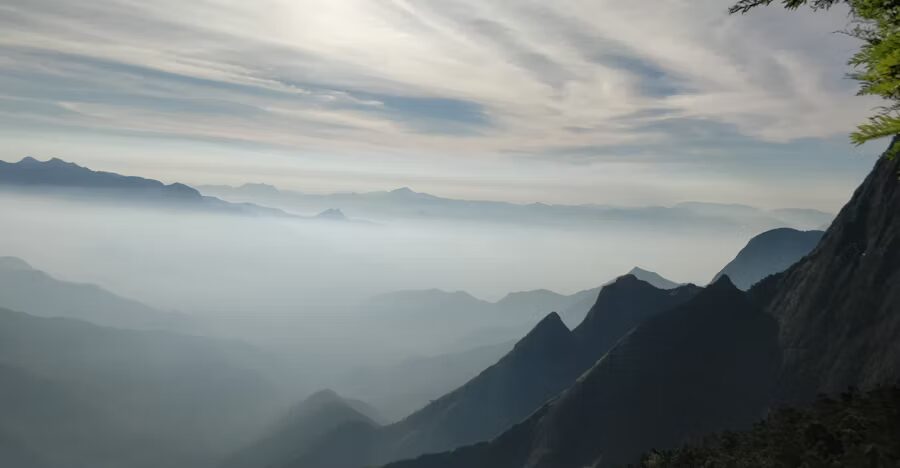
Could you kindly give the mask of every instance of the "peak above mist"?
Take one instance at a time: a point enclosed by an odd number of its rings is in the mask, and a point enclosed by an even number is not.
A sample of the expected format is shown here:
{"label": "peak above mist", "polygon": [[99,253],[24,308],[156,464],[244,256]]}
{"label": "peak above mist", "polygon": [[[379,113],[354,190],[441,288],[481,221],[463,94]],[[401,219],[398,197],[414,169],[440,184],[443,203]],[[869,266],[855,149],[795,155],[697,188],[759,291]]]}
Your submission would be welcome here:
{"label": "peak above mist", "polygon": [[0,186],[26,194],[59,197],[70,199],[84,199],[106,203],[138,203],[180,209],[204,210],[222,213],[286,217],[293,216],[283,211],[247,203],[229,203],[217,198],[204,196],[197,189],[181,183],[165,184],[157,180],[102,171],[97,171],[57,158],[41,161],[29,156],[16,163],[0,162]]}
{"label": "peak above mist", "polygon": [[764,232],[752,238],[733,260],[726,265],[713,279],[714,282],[723,275],[729,275],[736,286],[742,289],[748,289],[754,284],[768,276],[783,271],[805,256],[818,244],[824,233],[820,231],[803,231],[787,228],[780,228]]}
{"label": "peak above mist", "polygon": [[648,283],[660,289],[672,289],[681,285],[662,276],[655,272],[644,269],[636,266],[629,271],[628,274]]}
{"label": "peak above mist", "polygon": [[338,220],[347,220],[347,218],[344,214],[340,209],[332,208],[323,211],[315,217],[319,219]]}

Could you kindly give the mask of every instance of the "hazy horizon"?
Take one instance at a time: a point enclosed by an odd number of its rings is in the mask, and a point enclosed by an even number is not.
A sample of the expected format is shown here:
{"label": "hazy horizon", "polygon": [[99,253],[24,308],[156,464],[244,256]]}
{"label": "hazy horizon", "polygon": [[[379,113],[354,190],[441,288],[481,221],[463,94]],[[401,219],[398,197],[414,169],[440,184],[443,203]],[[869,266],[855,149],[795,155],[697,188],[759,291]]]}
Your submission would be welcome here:
{"label": "hazy horizon", "polygon": [[[870,168],[881,145],[853,148],[845,135],[878,101],[856,97],[853,83],[843,77],[845,63],[854,47],[853,39],[833,32],[842,28],[847,14],[842,7],[810,16],[765,10],[745,17],[728,16],[725,5],[716,0],[666,2],[653,8],[578,1],[505,3],[461,1],[443,5],[422,1],[373,4],[354,0],[290,2],[271,0],[249,6],[235,0],[210,0],[188,6],[167,0],[139,6],[118,0],[79,4],[58,0],[6,1],[0,48],[8,58],[0,62],[1,159],[58,157],[97,169],[195,185],[261,182],[312,193],[385,190],[403,186],[451,198],[571,204],[655,205],[688,200],[740,203],[767,208],[806,207],[835,212]],[[665,45],[639,32],[645,29],[666,35]],[[91,33],[63,24],[90,24]]]}

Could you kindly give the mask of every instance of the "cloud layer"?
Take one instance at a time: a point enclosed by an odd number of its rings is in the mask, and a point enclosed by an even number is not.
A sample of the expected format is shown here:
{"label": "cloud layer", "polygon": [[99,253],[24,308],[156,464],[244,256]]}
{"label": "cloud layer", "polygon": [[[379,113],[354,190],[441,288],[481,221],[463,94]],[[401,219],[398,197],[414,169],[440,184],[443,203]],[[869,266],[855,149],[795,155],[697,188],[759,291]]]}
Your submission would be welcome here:
{"label": "cloud layer", "polygon": [[26,129],[88,130],[105,134],[256,145],[315,154],[412,154],[419,158],[435,154],[458,157],[550,158],[567,163],[589,163],[629,156],[640,160],[708,157],[735,145],[785,145],[843,136],[875,103],[854,96],[854,83],[842,78],[853,41],[833,32],[843,27],[847,16],[838,10],[823,14],[789,13],[773,8],[742,17],[728,17],[723,0],[561,0],[552,2],[529,0],[256,0],[134,1],[1,0],[0,5],[0,122]]}

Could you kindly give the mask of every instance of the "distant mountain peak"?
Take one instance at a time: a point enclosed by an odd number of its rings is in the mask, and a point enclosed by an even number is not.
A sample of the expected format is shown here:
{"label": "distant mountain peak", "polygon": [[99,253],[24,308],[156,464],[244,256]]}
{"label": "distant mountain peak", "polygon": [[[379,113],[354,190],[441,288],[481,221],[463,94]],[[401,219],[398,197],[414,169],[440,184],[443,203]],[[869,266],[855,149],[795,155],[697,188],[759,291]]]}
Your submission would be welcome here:
{"label": "distant mountain peak", "polygon": [[275,186],[269,184],[263,183],[246,183],[236,188],[239,190],[246,191],[261,194],[270,194],[275,195],[280,193],[280,190]]}
{"label": "distant mountain peak", "polygon": [[17,164],[21,166],[36,166],[59,167],[66,167],[81,168],[78,164],[66,161],[57,157],[54,157],[44,161],[39,160],[31,156],[26,156],[20,160]]}
{"label": "distant mountain peak", "polygon": [[408,187],[404,186],[390,191],[390,193],[395,194],[414,194],[417,193]]}
{"label": "distant mountain peak", "polygon": [[316,215],[316,218],[322,219],[335,220],[346,220],[347,218],[343,212],[339,209],[335,208],[329,208]]}
{"label": "distant mountain peak", "polygon": [[16,270],[33,270],[33,267],[24,260],[20,258],[16,257],[8,256],[2,256],[0,259],[0,269],[9,271]]}
{"label": "distant mountain peak", "polygon": [[733,260],[726,265],[712,280],[716,281],[722,275],[729,275],[733,283],[741,289],[747,290],[754,284],[768,276],[785,270],[808,254],[819,242],[824,233],[820,231],[803,231],[790,228],[776,228],[761,233],[750,239]]}
{"label": "distant mountain peak", "polygon": [[641,268],[642,267],[635,266],[630,270],[628,274],[633,276],[654,286],[661,289],[674,289],[682,284],[670,280],[655,272]]}
{"label": "distant mountain peak", "polygon": [[731,290],[737,291],[738,289],[727,274],[723,274],[714,281],[714,282],[707,286],[707,289],[713,289],[722,291]]}
{"label": "distant mountain peak", "polygon": [[327,388],[318,391],[312,394],[305,399],[302,404],[307,405],[316,405],[334,402],[342,402],[343,398],[338,393],[331,389]]}
{"label": "distant mountain peak", "polygon": [[551,312],[536,324],[529,333],[516,344],[514,350],[522,351],[522,350],[534,347],[544,347],[551,343],[564,343],[572,340],[571,332],[567,326],[566,326],[557,312]]}
{"label": "distant mountain peak", "polygon": [[534,300],[536,296],[547,297],[562,297],[559,293],[546,289],[537,289],[535,290],[511,292],[505,295],[498,303],[504,303],[513,302],[521,300]]}

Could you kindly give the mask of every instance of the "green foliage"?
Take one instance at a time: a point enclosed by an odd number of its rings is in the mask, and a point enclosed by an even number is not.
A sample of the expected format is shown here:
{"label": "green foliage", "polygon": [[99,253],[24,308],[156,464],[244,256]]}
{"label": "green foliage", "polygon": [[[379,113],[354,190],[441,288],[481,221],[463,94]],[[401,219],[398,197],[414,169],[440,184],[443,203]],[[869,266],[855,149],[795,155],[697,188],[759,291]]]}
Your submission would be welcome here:
{"label": "green foliage", "polygon": [[822,398],[809,409],[784,409],[773,412],[767,419],[755,425],[751,430],[743,432],[727,432],[706,438],[702,442],[667,451],[654,451],[644,456],[640,465],[645,468],[681,468],[722,467],[745,468],[770,467],[900,467],[900,387],[879,389],[863,395],[853,392],[844,393],[839,399]]}
{"label": "green foliage", "polygon": [[[875,139],[900,135],[900,0],[781,0],[784,8],[793,9],[806,5],[815,10],[829,8],[837,4],[845,4],[850,8],[851,26],[845,33],[862,41],[860,49],[848,62],[855,70],[848,75],[860,83],[859,95],[871,95],[883,98],[887,103],[851,134],[851,141],[858,145]],[[729,9],[731,13],[746,13],[756,7],[769,5],[776,0],[741,0]],[[887,153],[888,157],[895,157],[900,151],[900,144],[894,143]]]}

